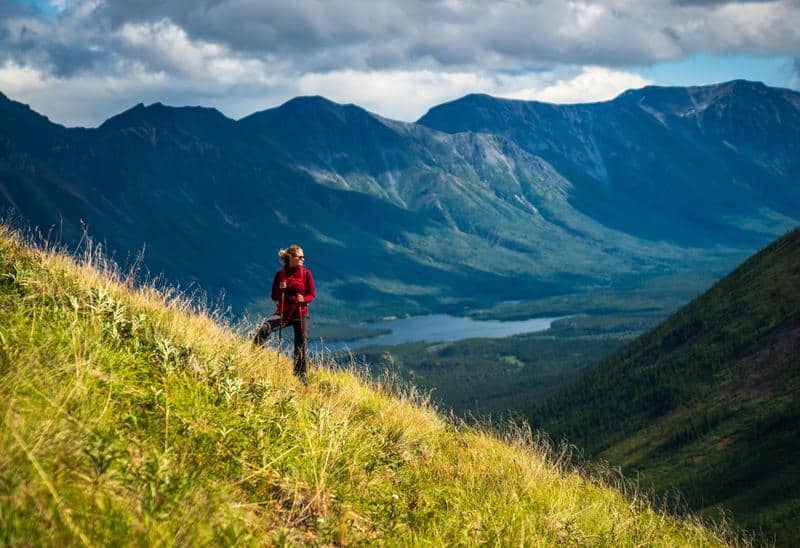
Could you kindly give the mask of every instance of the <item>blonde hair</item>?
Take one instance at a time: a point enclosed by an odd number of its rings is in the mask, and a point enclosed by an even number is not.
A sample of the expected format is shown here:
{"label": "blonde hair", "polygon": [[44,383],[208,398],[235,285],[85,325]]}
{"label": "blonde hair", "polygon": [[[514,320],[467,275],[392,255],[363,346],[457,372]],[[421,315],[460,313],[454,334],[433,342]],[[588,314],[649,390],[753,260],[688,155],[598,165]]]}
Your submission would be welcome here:
{"label": "blonde hair", "polygon": [[285,264],[288,264],[291,257],[295,255],[303,249],[297,244],[292,244],[287,248],[283,249],[279,249],[278,256],[279,254],[279,260]]}

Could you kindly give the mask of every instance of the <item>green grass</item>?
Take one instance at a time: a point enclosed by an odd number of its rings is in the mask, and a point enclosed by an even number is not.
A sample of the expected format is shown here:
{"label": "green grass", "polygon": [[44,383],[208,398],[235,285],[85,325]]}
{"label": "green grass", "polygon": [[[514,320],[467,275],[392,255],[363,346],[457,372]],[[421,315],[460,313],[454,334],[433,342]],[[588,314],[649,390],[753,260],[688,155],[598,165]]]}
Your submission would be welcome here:
{"label": "green grass", "polygon": [[707,528],[691,517],[678,519],[652,508],[631,490],[625,496],[583,469],[568,468],[559,452],[524,428],[502,432],[470,427],[443,417],[413,390],[368,380],[354,371],[330,371],[315,363],[306,388],[293,379],[288,361],[268,349],[256,349],[207,311],[197,310],[173,291],[134,287],[106,263],[88,255],[81,266],[57,253],[27,248],[6,232],[0,238],[0,545],[234,545],[309,544],[472,545],[718,546],[730,539],[723,528]]}

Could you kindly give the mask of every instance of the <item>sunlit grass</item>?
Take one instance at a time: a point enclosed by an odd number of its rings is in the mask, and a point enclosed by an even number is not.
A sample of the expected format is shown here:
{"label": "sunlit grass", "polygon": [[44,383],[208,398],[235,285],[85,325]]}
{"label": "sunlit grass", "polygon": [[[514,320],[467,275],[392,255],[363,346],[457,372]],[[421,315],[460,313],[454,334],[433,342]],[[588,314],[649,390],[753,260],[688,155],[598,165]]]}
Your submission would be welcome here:
{"label": "sunlit grass", "polygon": [[498,431],[467,426],[439,413],[424,395],[388,380],[371,380],[355,366],[343,371],[315,363],[305,388],[294,379],[288,359],[269,349],[257,349],[212,311],[199,309],[173,290],[137,286],[98,254],[88,252],[79,264],[59,252],[21,245],[19,237],[6,230],[0,238],[0,545],[240,544],[367,543],[426,545],[491,544],[501,545],[712,546],[725,544],[725,530],[707,528],[692,518],[678,519],[655,510],[630,492],[625,495],[594,478],[598,475],[568,465],[568,458],[525,428]]}

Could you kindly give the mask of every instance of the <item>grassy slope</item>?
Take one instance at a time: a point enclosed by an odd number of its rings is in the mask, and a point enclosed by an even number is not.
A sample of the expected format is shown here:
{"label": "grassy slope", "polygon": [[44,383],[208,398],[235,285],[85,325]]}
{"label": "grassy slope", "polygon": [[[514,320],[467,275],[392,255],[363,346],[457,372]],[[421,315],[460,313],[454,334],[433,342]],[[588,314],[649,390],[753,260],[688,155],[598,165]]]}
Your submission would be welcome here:
{"label": "grassy slope", "polygon": [[598,366],[581,381],[533,411],[534,422],[554,435],[564,435],[594,455],[600,455],[631,473],[640,473],[644,484],[660,491],[679,488],[693,508],[710,510],[719,503],[731,509],[740,525],[760,527],[777,536],[779,543],[795,544],[800,537],[800,465],[795,457],[800,451],[800,397],[800,260],[800,230],[795,230],[760,252],[662,324]]}
{"label": "grassy slope", "polygon": [[286,360],[267,350],[257,350],[205,314],[192,313],[182,301],[150,289],[133,290],[96,269],[77,265],[62,256],[23,248],[5,234],[0,242],[0,544],[175,544],[340,543],[373,541],[406,544],[482,543],[544,545],[565,543],[608,545],[720,545],[720,536],[689,521],[676,520],[555,464],[546,447],[519,433],[500,436],[452,424],[411,396],[398,397],[382,386],[369,386],[353,373],[313,369],[307,389],[295,383]]}

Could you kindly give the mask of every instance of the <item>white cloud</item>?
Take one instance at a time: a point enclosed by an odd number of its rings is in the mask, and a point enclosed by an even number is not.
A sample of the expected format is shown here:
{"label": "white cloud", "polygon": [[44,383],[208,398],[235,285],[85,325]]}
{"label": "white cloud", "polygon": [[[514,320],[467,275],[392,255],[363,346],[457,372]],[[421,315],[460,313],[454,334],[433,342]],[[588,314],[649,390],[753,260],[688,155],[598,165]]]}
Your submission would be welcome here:
{"label": "white cloud", "polygon": [[44,78],[40,71],[32,67],[18,65],[12,61],[7,61],[0,68],[0,90],[13,97],[22,96],[30,93],[34,93],[42,88],[44,84]]}
{"label": "white cloud", "polygon": [[[638,66],[656,62],[681,59],[699,52],[747,53],[796,56],[800,53],[800,5],[794,0],[763,2],[693,2],[683,5],[660,0],[607,0],[602,2],[586,0],[488,1],[373,0],[367,3],[356,0],[295,0],[290,3],[278,0],[227,0],[135,2],[128,0],[66,1],[57,21],[47,21],[58,33],[58,37],[34,28],[41,49],[52,45],[53,39],[65,48],[79,48],[87,40],[106,42],[122,28],[163,39],[212,45],[255,59],[278,58],[291,66],[295,74],[347,70],[443,70],[448,72],[490,70],[505,72],[560,65]],[[165,34],[168,27],[183,34]]]}
{"label": "white cloud", "polygon": [[297,92],[304,95],[323,95],[337,102],[354,103],[387,117],[407,121],[416,120],[432,106],[471,93],[482,93],[507,98],[563,103],[576,103],[609,100],[628,89],[641,87],[653,83],[638,74],[590,66],[579,69],[565,68],[559,70],[511,75],[471,72],[445,73],[429,71],[378,71],[364,72],[352,70],[303,75],[298,81]]}
{"label": "white cloud", "polygon": [[354,103],[367,109],[390,118],[408,121],[416,120],[433,105],[455,98],[480,89],[486,89],[494,85],[491,78],[477,73],[444,73],[425,70],[419,71],[364,71],[346,70],[302,75],[297,81],[297,92],[302,95],[323,95],[335,101],[345,103]]}
{"label": "white cloud", "polygon": [[191,40],[184,30],[166,19],[153,23],[126,24],[110,35],[102,45],[88,44],[86,49],[103,51],[113,44],[117,50],[100,70],[82,70],[59,75],[35,64],[7,60],[0,65],[0,90],[12,98],[29,104],[36,110],[65,125],[96,126],[109,117],[139,102],[163,102],[176,105],[194,104],[217,107],[234,117],[239,117],[290,98],[286,89],[287,78],[270,69],[285,70],[285,65],[276,62],[269,68],[266,62],[233,52],[228,47],[200,40]]}
{"label": "white cloud", "polygon": [[141,66],[129,65],[127,76],[103,76],[57,77],[39,69],[7,62],[0,67],[0,88],[12,99],[27,103],[36,111],[49,117],[55,122],[70,126],[95,126],[111,115],[116,114],[143,100],[157,101],[160,94],[167,92],[171,86],[170,78],[164,73],[147,73]]}
{"label": "white cloud", "polygon": [[763,55],[793,55],[800,50],[800,4],[793,0],[765,2],[726,3],[711,8],[705,7],[686,8],[684,17],[673,20],[670,27],[677,41],[686,53],[700,52],[717,53],[745,53]]}
{"label": "white cloud", "polygon": [[517,94],[516,98],[537,100],[556,103],[578,103],[603,101],[612,99],[624,91],[629,89],[640,88],[653,83],[640,75],[635,73],[608,69],[603,67],[591,66],[584,68],[580,74],[571,79],[559,80],[539,90],[532,90]]}
{"label": "white cloud", "polygon": [[220,84],[233,84],[248,79],[266,83],[270,80],[265,64],[260,60],[236,53],[222,45],[200,40],[191,40],[184,30],[167,19],[152,23],[126,24],[118,30],[119,37],[125,46],[140,53],[140,57],[146,59],[152,70],[163,70],[173,75]]}

